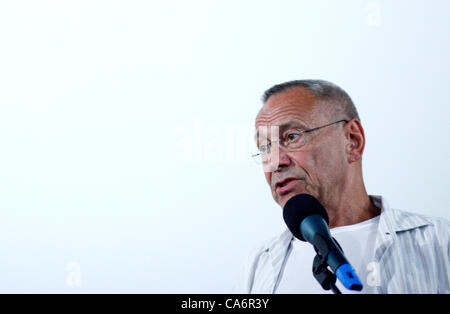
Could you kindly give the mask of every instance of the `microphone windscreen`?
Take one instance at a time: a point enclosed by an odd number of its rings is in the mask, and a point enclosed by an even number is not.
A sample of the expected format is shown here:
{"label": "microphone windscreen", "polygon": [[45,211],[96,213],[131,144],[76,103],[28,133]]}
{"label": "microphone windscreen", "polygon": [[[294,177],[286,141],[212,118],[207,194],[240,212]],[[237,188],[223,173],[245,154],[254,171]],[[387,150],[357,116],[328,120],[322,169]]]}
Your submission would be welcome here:
{"label": "microphone windscreen", "polygon": [[329,220],[328,215],[325,209],[316,198],[308,194],[298,194],[289,199],[285,205],[283,209],[283,217],[286,224],[293,235],[300,240],[305,241],[300,231],[300,225],[305,218],[311,215],[319,214],[326,222],[328,226]]}

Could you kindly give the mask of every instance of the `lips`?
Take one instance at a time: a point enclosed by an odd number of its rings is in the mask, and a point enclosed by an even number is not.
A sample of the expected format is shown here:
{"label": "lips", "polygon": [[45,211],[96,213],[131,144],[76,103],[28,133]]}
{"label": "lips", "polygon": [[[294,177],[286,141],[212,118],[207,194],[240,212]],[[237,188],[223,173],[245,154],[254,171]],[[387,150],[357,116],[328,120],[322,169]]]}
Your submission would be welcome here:
{"label": "lips", "polygon": [[299,180],[298,178],[290,177],[277,182],[275,185],[275,189],[278,194],[282,195],[290,191],[293,187]]}

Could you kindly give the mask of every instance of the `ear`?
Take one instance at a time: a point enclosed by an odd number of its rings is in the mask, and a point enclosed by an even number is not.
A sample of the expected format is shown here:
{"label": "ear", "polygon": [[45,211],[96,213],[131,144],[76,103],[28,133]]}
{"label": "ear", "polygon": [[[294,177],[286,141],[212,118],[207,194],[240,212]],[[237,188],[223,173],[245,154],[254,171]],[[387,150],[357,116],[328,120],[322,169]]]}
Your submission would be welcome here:
{"label": "ear", "polygon": [[346,135],[346,147],[347,159],[349,163],[355,162],[361,159],[364,150],[365,144],[365,136],[363,127],[358,119],[355,118],[346,123],[345,127]]}

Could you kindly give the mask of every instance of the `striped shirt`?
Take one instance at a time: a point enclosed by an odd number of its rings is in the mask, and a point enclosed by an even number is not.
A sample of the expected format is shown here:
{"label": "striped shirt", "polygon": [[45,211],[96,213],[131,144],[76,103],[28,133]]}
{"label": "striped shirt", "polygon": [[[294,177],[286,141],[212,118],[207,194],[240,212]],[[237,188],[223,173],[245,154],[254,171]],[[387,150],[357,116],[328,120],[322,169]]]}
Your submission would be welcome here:
{"label": "striped shirt", "polygon": [[[365,281],[367,293],[383,294],[388,293],[446,293],[450,293],[450,245],[449,222],[445,219],[421,215],[390,208],[386,200],[380,196],[370,196],[372,201],[381,211],[375,246],[375,261],[367,266],[367,270],[369,274]],[[294,235],[287,229],[280,235],[271,239],[253,251],[246,260],[242,274],[234,288],[234,293],[255,293],[270,294],[274,293]],[[304,261],[310,263],[313,261]]]}

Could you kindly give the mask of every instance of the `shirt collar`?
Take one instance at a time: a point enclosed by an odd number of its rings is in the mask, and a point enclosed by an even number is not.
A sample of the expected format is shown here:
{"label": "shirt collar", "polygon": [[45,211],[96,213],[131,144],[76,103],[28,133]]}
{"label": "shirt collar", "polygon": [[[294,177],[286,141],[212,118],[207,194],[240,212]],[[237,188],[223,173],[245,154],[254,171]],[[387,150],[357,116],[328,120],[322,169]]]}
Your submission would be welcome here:
{"label": "shirt collar", "polygon": [[430,221],[426,217],[412,213],[399,210],[391,208],[389,204],[385,198],[381,196],[373,195],[369,195],[372,202],[376,207],[381,208],[380,225],[386,228],[391,232],[398,232],[405,231],[425,226],[430,224]]}

